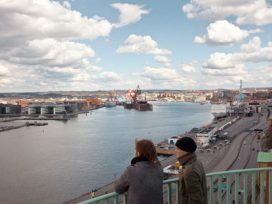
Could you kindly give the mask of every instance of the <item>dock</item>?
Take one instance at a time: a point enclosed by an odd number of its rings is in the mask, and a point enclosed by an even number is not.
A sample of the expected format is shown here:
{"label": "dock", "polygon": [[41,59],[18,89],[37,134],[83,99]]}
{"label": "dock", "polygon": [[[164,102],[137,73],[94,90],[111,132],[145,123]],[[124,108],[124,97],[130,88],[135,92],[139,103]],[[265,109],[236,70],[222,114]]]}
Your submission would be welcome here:
{"label": "dock", "polygon": [[25,125],[28,126],[45,126],[49,124],[47,123],[40,123],[36,121],[34,122],[26,122]]}
{"label": "dock", "polygon": [[25,127],[34,126],[45,126],[49,124],[45,122],[39,122],[35,121],[33,122],[25,122],[21,124],[15,125],[8,125],[0,126],[0,132],[2,132],[12,130],[21,128]]}
{"label": "dock", "polygon": [[[215,128],[221,131],[222,130],[226,127],[232,123],[230,122],[234,120],[234,118],[232,117],[228,117],[223,119],[217,120],[215,120],[209,124],[202,126],[204,127],[198,128],[192,128],[192,130],[183,134],[176,136],[169,137],[169,138],[164,140],[156,145],[156,150],[158,155],[169,156],[171,156],[175,154],[175,144],[178,139],[185,136],[193,138],[195,138],[198,132],[204,132]],[[235,119],[234,123],[236,121]]]}
{"label": "dock", "polygon": [[161,142],[156,145],[156,149],[157,155],[170,156],[172,156],[175,152],[175,145],[171,144],[168,144],[167,140],[165,140]]}

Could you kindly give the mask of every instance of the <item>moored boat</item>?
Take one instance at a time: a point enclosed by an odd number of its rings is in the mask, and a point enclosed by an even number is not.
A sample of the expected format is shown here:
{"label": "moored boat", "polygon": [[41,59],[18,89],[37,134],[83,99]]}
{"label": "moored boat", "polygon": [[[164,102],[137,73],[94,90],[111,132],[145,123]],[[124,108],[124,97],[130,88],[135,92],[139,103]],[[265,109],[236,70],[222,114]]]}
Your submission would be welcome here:
{"label": "moored boat", "polygon": [[136,90],[129,90],[127,93],[127,102],[124,103],[124,108],[129,109],[135,109],[139,111],[152,111],[153,109],[153,105],[149,103],[145,100],[140,97],[141,93],[141,91],[139,85],[138,85]]}
{"label": "moored boat", "polygon": [[106,101],[104,104],[105,107],[107,108],[111,108],[116,106],[116,102],[114,101]]}

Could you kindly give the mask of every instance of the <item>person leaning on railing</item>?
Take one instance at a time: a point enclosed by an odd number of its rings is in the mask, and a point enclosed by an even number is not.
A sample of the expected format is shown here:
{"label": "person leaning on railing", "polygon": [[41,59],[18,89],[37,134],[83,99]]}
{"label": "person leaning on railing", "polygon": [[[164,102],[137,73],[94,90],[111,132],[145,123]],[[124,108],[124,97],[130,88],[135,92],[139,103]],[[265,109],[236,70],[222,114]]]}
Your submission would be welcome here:
{"label": "person leaning on railing", "polygon": [[180,185],[180,204],[207,204],[207,194],[206,177],[204,169],[202,164],[197,158],[195,151],[197,147],[196,143],[192,138],[188,137],[181,137],[176,143],[176,148],[175,153],[179,162],[182,167],[182,169],[179,175]]}
{"label": "person leaning on railing", "polygon": [[155,147],[152,141],[148,140],[141,140],[136,142],[136,156],[131,161],[131,165],[127,167],[127,168],[121,176],[115,183],[115,190],[118,194],[128,192],[128,204],[162,204],[163,200],[163,193],[162,195],[163,187],[163,170],[157,156]]}

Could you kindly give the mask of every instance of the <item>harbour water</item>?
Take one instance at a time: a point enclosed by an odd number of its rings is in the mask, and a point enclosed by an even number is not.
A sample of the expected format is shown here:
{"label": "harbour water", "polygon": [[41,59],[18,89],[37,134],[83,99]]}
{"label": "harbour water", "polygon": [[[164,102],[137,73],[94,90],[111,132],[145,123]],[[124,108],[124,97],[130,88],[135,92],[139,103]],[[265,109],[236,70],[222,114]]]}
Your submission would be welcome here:
{"label": "harbour water", "polygon": [[153,106],[153,111],[143,112],[132,110],[127,110],[122,107],[106,108],[95,110],[89,114],[83,114],[67,122],[49,121],[49,126],[35,127],[28,127],[0,133],[0,203],[25,203],[29,204],[34,203],[61,203],[76,197],[91,190],[102,186],[118,177],[129,163],[134,154],[134,143],[135,139],[147,138],[152,140],[157,143],[168,137],[183,133],[194,127],[199,127],[209,123],[213,118],[210,105],[200,105],[196,103],[159,103],[155,102]]}

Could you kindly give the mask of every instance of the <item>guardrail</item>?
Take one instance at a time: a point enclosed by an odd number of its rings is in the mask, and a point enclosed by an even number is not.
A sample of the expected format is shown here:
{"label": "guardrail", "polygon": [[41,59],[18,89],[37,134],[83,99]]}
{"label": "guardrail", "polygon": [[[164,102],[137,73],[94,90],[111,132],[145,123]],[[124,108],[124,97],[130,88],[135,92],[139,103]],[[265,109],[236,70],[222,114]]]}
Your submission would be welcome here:
{"label": "guardrail", "polygon": [[[207,178],[208,192],[208,203],[211,204],[217,203],[219,204],[223,203],[230,204],[234,203],[236,204],[241,203],[245,204],[249,203],[272,204],[272,168],[252,168],[254,169],[249,169],[233,170],[220,172],[210,173],[206,174]],[[164,186],[164,193],[163,191],[164,199],[164,203],[170,204],[174,203],[175,204],[179,204],[179,182],[178,178],[164,180],[163,184]],[[114,192],[103,195],[79,203],[82,204],[107,203],[113,203],[115,204],[120,203],[127,204],[127,194],[120,195]]]}

